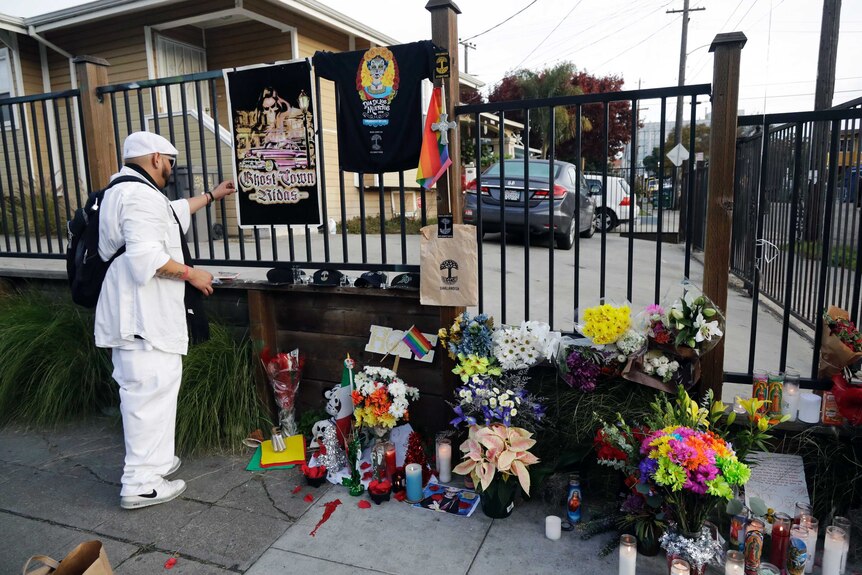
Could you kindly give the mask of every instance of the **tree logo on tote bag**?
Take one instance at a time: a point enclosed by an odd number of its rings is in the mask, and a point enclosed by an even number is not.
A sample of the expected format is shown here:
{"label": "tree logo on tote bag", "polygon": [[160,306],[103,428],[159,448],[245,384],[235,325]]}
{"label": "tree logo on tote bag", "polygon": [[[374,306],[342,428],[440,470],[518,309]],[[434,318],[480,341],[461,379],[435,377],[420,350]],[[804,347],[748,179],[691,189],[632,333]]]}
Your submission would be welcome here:
{"label": "tree logo on tote bag", "polygon": [[457,270],[459,267],[457,262],[450,259],[448,259],[441,262],[440,267],[441,271],[445,270],[447,275],[441,276],[443,282],[450,284],[455,284],[458,280],[458,276],[453,276],[452,271],[453,269]]}

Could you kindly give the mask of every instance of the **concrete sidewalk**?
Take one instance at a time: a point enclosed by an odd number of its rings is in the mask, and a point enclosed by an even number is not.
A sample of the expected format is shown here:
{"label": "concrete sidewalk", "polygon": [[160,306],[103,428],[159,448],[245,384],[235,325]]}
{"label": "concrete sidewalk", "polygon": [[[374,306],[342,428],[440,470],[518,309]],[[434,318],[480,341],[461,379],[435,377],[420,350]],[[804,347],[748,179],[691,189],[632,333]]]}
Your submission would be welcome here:
{"label": "concrete sidewalk", "polygon": [[[180,559],[170,573],[219,575],[228,573],[269,574],[436,573],[440,574],[553,573],[616,573],[617,554],[600,559],[598,552],[612,536],[605,534],[583,542],[576,532],[565,533],[559,542],[544,538],[544,516],[563,513],[562,506],[549,506],[536,499],[518,505],[510,518],[491,520],[478,509],[469,519],[418,509],[394,500],[365,510],[357,507],[358,500],[341,487],[326,485],[318,489],[306,487],[297,469],[253,473],[245,470],[250,453],[187,458],[175,477],[186,480],[189,489],[176,501],[130,512],[119,508],[119,480],[122,472],[123,444],[121,427],[117,418],[100,417],[48,431],[10,427],[0,431],[0,574],[18,574],[29,556],[41,553],[59,559],[83,540],[102,540],[116,575],[149,575],[166,572],[164,562],[177,551]],[[659,575],[666,570],[664,559],[638,557],[638,575]],[[324,503],[338,499],[342,502],[312,538],[309,534],[323,517]],[[585,509],[594,515],[601,511],[585,492]]]}

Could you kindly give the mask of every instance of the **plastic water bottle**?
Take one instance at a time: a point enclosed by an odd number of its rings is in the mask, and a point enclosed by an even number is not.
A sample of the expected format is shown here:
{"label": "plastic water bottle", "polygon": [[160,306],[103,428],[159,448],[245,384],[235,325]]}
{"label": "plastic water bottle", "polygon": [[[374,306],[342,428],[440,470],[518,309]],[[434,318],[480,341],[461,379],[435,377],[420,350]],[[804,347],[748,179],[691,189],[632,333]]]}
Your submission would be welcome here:
{"label": "plastic water bottle", "polygon": [[579,477],[576,473],[569,476],[569,483],[567,499],[567,514],[569,522],[573,524],[580,522],[581,518],[582,490],[581,492]]}

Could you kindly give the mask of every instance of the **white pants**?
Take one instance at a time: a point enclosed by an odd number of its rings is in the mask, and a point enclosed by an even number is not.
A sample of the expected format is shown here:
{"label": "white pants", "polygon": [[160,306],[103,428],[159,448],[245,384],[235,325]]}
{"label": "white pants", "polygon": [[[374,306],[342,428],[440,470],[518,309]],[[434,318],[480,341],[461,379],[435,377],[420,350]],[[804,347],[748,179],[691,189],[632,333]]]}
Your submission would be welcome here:
{"label": "white pants", "polygon": [[154,350],[126,350],[116,348],[112,349],[113,377],[120,387],[120,410],[122,415],[126,450],[121,496],[148,494],[158,485],[173,463],[177,402],[182,373],[182,355]]}

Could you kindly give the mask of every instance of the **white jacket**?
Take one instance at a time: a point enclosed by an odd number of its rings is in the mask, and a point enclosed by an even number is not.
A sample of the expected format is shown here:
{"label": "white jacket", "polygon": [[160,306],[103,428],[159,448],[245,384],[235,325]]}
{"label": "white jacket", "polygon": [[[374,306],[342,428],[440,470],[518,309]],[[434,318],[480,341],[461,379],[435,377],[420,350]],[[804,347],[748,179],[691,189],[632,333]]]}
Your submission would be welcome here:
{"label": "white jacket", "polygon": [[[188,346],[184,299],[185,281],[155,277],[156,271],[170,259],[184,263],[180,235],[188,229],[190,222],[189,203],[183,199],[172,202],[134,170],[124,166],[112,179],[124,175],[137,176],[142,182],[123,182],[107,190],[100,208],[99,254],[105,262],[125,243],[126,251],[113,262],[106,275],[97,304],[95,320],[95,340],[98,347],[137,347],[136,334],[158,350],[171,353],[186,354]],[[182,232],[171,211],[172,206],[182,226]]]}

